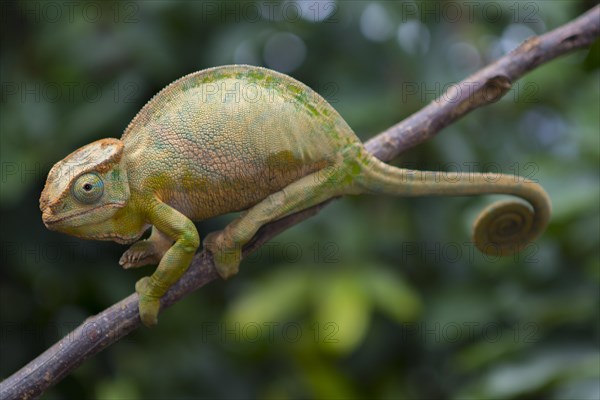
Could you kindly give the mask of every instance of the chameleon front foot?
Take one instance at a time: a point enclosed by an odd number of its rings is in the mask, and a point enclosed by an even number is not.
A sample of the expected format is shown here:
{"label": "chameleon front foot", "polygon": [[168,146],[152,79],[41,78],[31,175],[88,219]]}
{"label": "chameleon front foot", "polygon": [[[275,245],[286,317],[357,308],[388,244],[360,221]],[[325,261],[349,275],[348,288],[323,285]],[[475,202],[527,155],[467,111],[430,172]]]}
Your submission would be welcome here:
{"label": "chameleon front foot", "polygon": [[141,321],[145,326],[150,327],[157,325],[158,321],[157,317],[160,309],[160,297],[155,296],[150,294],[152,290],[150,281],[150,277],[144,277],[137,281],[135,288],[139,298],[139,313]]}
{"label": "chameleon front foot", "polygon": [[227,239],[225,231],[217,231],[209,234],[204,240],[203,245],[205,249],[209,251],[213,256],[215,267],[222,279],[227,279],[238,273],[241,260],[241,247],[234,244],[233,241]]}
{"label": "chameleon front foot", "polygon": [[173,241],[159,231],[155,228],[153,228],[152,233],[148,239],[139,241],[133,244],[128,250],[124,252],[119,261],[119,264],[125,269],[135,268],[147,265],[154,265],[159,264],[164,254],[170,247]]}
{"label": "chameleon front foot", "polygon": [[154,243],[146,240],[135,242],[127,251],[124,252],[119,261],[119,264],[125,269],[135,268],[147,265],[154,265],[159,263],[163,253],[159,254],[158,253],[155,248]]}

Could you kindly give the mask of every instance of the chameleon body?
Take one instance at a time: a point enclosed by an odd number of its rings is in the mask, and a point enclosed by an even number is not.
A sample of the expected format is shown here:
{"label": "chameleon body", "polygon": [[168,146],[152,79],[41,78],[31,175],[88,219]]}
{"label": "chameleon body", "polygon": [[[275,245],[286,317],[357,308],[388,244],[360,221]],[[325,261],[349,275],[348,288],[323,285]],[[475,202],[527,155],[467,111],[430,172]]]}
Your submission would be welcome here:
{"label": "chameleon body", "polygon": [[[498,174],[427,172],[396,168],[382,162],[367,152],[352,130],[332,106],[310,88],[288,76],[260,67],[233,65],[213,68],[190,74],[172,83],[152,98],[131,122],[120,139],[101,139],[76,150],[52,168],[40,199],[43,221],[48,228],[86,239],[113,240],[122,243],[135,243],[121,256],[120,263],[125,269],[158,263],[155,273],[136,282],[140,316],[145,325],[156,325],[161,296],[184,274],[200,244],[200,238],[193,222],[229,212],[246,210],[222,231],[208,235],[203,244],[212,253],[217,270],[224,279],[237,273],[243,247],[263,225],[336,196],[365,193],[379,193],[403,196],[509,194],[524,198],[527,202],[503,202],[484,211],[475,224],[474,235],[476,244],[481,251],[505,254],[520,250],[544,230],[550,216],[550,202],[544,190],[537,184],[524,178]],[[152,231],[148,239],[137,241],[151,225]]]}

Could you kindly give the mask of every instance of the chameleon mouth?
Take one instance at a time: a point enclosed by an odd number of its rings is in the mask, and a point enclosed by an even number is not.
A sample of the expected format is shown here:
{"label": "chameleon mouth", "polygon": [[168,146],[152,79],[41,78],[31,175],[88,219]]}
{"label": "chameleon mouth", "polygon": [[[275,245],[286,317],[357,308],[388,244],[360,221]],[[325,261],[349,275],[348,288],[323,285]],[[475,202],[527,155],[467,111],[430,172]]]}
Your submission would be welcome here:
{"label": "chameleon mouth", "polygon": [[[84,210],[77,213],[64,216],[55,216],[49,206],[42,211],[42,220],[44,224],[48,229],[52,230],[56,227],[83,215],[105,209],[116,208],[121,208],[126,204],[123,202],[111,202],[100,206]],[[72,225],[73,226],[80,226],[85,224],[85,222],[81,222],[80,224]]]}
{"label": "chameleon mouth", "polygon": [[42,220],[47,229],[52,229],[53,226],[60,222],[65,220],[65,218],[58,218],[53,215],[51,210],[49,208],[45,208],[47,209],[42,210]]}

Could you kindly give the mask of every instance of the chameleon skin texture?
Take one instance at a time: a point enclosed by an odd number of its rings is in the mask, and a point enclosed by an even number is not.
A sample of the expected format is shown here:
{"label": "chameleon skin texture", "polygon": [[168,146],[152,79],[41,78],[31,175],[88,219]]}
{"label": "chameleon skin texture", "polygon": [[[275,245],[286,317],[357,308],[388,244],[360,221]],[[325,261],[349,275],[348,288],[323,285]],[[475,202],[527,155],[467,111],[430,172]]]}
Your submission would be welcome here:
{"label": "chameleon skin texture", "polygon": [[[121,256],[120,263],[125,269],[158,263],[154,274],[138,281],[136,287],[140,300],[139,311],[143,323],[148,326],[156,325],[161,296],[184,274],[200,244],[200,238],[193,222],[235,211],[246,210],[222,231],[212,233],[204,239],[204,246],[212,253],[218,273],[225,279],[237,273],[243,247],[263,225],[336,196],[351,194],[376,193],[407,196],[508,194],[525,199],[491,205],[475,222],[474,241],[482,252],[505,255],[520,250],[543,232],[550,216],[550,201],[542,188],[532,181],[516,176],[477,173],[463,174],[406,170],[385,164],[368,153],[346,122],[324,99],[308,87],[288,76],[260,67],[233,65],[213,68],[190,74],[172,83],[152,98],[131,122],[120,139],[101,139],[76,150],[51,169],[40,200],[43,221],[48,228],[86,239],[113,240],[122,243],[135,243]],[[150,226],[152,231],[148,239],[135,242]]]}

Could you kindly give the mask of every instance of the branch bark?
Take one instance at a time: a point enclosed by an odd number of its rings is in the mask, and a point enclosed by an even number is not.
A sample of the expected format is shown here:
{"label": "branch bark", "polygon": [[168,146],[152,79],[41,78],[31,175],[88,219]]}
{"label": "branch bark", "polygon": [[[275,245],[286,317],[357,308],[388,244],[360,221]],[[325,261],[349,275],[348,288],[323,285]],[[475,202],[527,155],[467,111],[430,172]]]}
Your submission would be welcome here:
{"label": "branch bark", "polygon": [[[368,141],[365,145],[368,150],[383,161],[390,161],[401,153],[431,138],[446,126],[477,108],[497,101],[508,92],[513,82],[531,70],[568,52],[590,46],[600,36],[600,6],[596,6],[576,19],[543,35],[530,38],[513,51],[481,70],[449,88],[447,92],[416,113]],[[65,377],[86,360],[122,338],[141,326],[138,314],[138,296],[134,293],[100,313],[85,320],[81,325],[35,359],[0,384],[0,399],[25,399],[36,398]],[[195,256],[190,267],[181,280],[169,290],[162,300],[160,309],[165,309],[192,292],[218,278],[210,254],[202,252]],[[244,249],[243,254],[247,255],[284,230],[303,221],[316,214],[332,200],[323,203],[264,226]]]}

